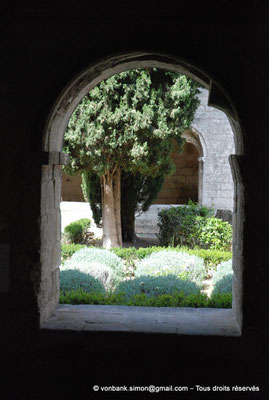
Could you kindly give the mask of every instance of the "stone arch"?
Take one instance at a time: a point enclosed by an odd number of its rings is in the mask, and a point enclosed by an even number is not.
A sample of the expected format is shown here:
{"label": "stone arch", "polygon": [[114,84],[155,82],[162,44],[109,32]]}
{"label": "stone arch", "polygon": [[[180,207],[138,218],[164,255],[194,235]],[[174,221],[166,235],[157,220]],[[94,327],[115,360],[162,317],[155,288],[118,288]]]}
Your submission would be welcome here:
{"label": "stone arch", "polygon": [[[44,162],[42,168],[41,197],[41,282],[39,290],[38,301],[40,316],[40,322],[42,326],[58,304],[59,288],[59,266],[61,261],[60,242],[61,238],[60,225],[61,164],[66,163],[65,156],[61,153],[64,133],[71,114],[84,96],[95,86],[103,80],[115,74],[129,69],[154,67],[161,68],[185,74],[199,82],[210,91],[209,102],[214,106],[224,111],[229,118],[233,127],[236,138],[236,148],[237,154],[242,154],[243,145],[240,125],[235,108],[229,96],[214,79],[199,68],[186,62],[173,57],[161,54],[141,53],[131,53],[108,58],[88,67],[70,82],[59,97],[50,114],[45,128],[43,146],[43,152]],[[234,288],[234,303],[233,307],[239,327],[241,324],[241,263],[238,262],[236,274],[237,284]],[[242,240],[241,227],[236,227],[238,231],[236,246],[237,258],[241,261],[240,244]],[[240,173],[236,156],[233,159],[235,181],[239,183]],[[242,211],[241,191],[238,184],[238,191],[236,199],[239,218]]]}
{"label": "stone arch", "polygon": [[199,154],[199,157],[203,157],[206,150],[206,146],[204,142],[204,140],[201,134],[198,134],[198,133],[192,126],[191,129],[186,130],[183,134],[182,136],[186,141],[187,142],[193,144],[196,148]]}
{"label": "stone arch", "polygon": [[228,159],[229,155],[234,153],[235,149],[235,139],[230,122],[225,113],[208,105],[208,91],[202,88],[199,95],[200,103],[192,125],[192,129],[200,139],[203,150],[203,154],[200,158],[199,163],[199,203],[212,208],[217,212],[227,213],[227,215],[231,215],[233,211],[233,205],[234,187],[231,169]]}

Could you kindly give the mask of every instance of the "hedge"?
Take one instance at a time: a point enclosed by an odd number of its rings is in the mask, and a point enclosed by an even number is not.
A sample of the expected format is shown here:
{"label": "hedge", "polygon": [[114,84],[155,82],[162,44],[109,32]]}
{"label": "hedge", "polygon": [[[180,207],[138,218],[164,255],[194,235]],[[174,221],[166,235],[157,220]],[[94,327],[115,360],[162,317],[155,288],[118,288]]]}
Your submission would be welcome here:
{"label": "hedge", "polygon": [[204,294],[197,294],[185,295],[182,293],[175,293],[171,295],[164,295],[148,297],[144,294],[135,295],[128,299],[121,293],[117,294],[98,293],[90,292],[92,293],[87,293],[82,290],[77,290],[66,293],[60,292],[60,304],[71,304],[75,305],[82,304],[109,305],[142,306],[140,307],[184,307],[207,308],[232,308],[232,293],[223,293],[212,295],[210,299]]}

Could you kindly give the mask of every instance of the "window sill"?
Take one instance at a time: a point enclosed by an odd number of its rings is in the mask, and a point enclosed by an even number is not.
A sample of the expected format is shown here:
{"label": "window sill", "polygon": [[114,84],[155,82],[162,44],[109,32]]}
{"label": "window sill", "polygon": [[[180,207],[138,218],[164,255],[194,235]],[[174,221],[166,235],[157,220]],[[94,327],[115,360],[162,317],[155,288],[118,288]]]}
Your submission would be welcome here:
{"label": "window sill", "polygon": [[166,334],[220,336],[240,336],[240,330],[236,322],[232,309],[194,308],[150,307],[94,305],[59,305],[53,314],[41,327],[42,329],[55,330],[90,331],[134,332],[149,333],[161,333]]}

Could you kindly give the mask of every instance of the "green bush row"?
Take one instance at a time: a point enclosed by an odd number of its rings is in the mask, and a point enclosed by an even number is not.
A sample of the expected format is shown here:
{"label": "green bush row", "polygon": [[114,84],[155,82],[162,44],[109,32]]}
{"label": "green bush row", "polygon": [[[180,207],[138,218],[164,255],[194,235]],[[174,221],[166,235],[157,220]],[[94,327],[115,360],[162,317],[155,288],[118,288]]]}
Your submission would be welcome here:
{"label": "green bush row", "polygon": [[[232,257],[232,252],[228,251],[224,252],[224,251],[205,249],[189,249],[186,247],[169,247],[167,248],[159,246],[152,246],[154,247],[142,248],[136,249],[135,247],[125,248],[122,247],[118,248],[113,248],[109,250],[128,263],[133,263],[137,260],[141,260],[147,257],[153,253],[158,252],[165,250],[170,250],[183,252],[200,257],[204,260],[205,269],[207,270],[211,268],[216,269],[217,265],[223,262],[230,260]],[[79,250],[88,246],[77,244],[62,244],[62,263],[63,263]]]}
{"label": "green bush row", "polygon": [[[212,267],[215,268],[219,264],[224,261],[229,261],[232,257],[232,252],[228,251],[213,250],[207,249],[189,249],[186,247],[173,247],[151,246],[153,247],[141,248],[137,249],[134,247],[125,248],[121,247],[117,248],[113,248],[109,251],[111,251],[124,260],[140,260],[147,257],[153,253],[165,250],[169,250],[180,251],[185,252],[191,255],[195,255],[203,259],[207,269]],[[74,244],[68,244],[62,243],[62,258],[63,262],[69,258],[76,252],[82,248],[86,247],[86,245]]]}
{"label": "green bush row", "polygon": [[111,251],[121,258],[125,260],[132,258],[136,260],[140,260],[150,255],[154,252],[156,252],[161,251],[166,249],[166,247],[158,246],[153,246],[151,247],[144,247],[146,248],[141,247],[137,249],[134,247],[127,247],[129,248],[119,247],[111,248],[110,252]]}
{"label": "green bush row", "polygon": [[125,260],[131,259],[136,260],[140,260],[147,257],[153,253],[158,252],[165,250],[170,250],[183,252],[203,258],[206,268],[215,268],[220,262],[227,261],[232,258],[232,251],[226,251],[206,249],[190,249],[186,247],[182,247],[178,246],[177,247],[173,247],[151,246],[153,247],[142,248],[136,249],[135,247],[123,248],[113,248],[110,250],[121,258]]}
{"label": "green bush row", "polygon": [[[181,247],[180,250],[188,253],[194,255],[198,256],[204,260],[204,262],[206,269],[212,268],[216,269],[217,265],[221,263],[222,262],[232,259],[232,252],[230,251],[213,250],[209,249],[189,249],[185,247]],[[177,247],[176,250],[178,249]]]}
{"label": "green bush row", "polygon": [[205,275],[204,263],[202,258],[182,252],[171,250],[164,250],[160,252],[155,252],[141,260],[137,260],[135,268],[131,275],[132,279],[127,279],[128,268],[121,258],[112,252],[105,249],[85,247],[81,249],[73,254],[71,258],[61,267],[60,276],[60,286],[64,291],[75,290],[81,288],[90,293],[92,286],[96,284],[96,278],[108,290],[118,290],[120,285],[123,292],[135,294],[146,293],[148,296],[160,294],[170,294],[176,291],[183,291],[187,294],[200,291]]}
{"label": "green bush row", "polygon": [[116,294],[100,293],[93,293],[95,292],[87,293],[80,289],[80,290],[63,293],[62,291],[60,294],[60,304],[83,304],[106,305],[121,305],[130,306],[153,307],[183,307],[206,308],[232,308],[232,293],[221,293],[215,294],[210,298],[204,294],[197,294],[185,295],[181,293],[165,294],[157,296],[148,297],[144,294],[133,295],[131,298],[127,298],[124,294],[120,293]]}
{"label": "green bush row", "polygon": [[[204,259],[194,254],[188,254],[188,252],[183,252],[181,248],[171,248],[160,251],[153,252],[148,256],[136,261],[128,280],[129,269],[127,263],[114,253],[105,249],[90,247],[84,247],[73,254],[71,258],[67,260],[60,270],[60,288],[63,296],[71,291],[81,290],[84,292],[103,295],[108,294],[122,295],[124,299],[125,304],[134,299],[140,299],[140,295],[146,296],[153,303],[152,297],[168,296],[178,292],[184,295],[192,295],[201,293],[202,286],[206,272],[204,264]],[[232,260],[230,259],[219,264],[213,274],[213,281],[214,287],[213,294],[224,293],[231,293],[232,289]],[[169,296],[166,301],[171,302]]]}

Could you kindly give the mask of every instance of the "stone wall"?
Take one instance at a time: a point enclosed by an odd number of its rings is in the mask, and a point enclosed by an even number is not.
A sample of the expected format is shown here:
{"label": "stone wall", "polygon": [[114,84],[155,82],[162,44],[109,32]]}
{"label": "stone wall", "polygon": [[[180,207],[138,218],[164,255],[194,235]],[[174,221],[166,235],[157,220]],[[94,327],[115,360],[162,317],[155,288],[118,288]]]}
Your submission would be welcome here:
{"label": "stone wall", "polygon": [[204,89],[199,96],[201,103],[195,114],[195,118],[192,125],[193,130],[198,134],[201,144],[203,153],[200,159],[200,184],[201,200],[202,204],[216,209],[233,210],[233,198],[234,188],[231,170],[228,160],[229,155],[235,153],[234,138],[231,126],[225,113],[207,105],[208,101],[208,91]]}
{"label": "stone wall", "polygon": [[70,176],[63,172],[62,175],[62,191],[61,195],[62,201],[80,202],[84,202],[85,200],[82,192],[81,185],[82,181],[80,173],[74,176]]}

